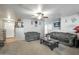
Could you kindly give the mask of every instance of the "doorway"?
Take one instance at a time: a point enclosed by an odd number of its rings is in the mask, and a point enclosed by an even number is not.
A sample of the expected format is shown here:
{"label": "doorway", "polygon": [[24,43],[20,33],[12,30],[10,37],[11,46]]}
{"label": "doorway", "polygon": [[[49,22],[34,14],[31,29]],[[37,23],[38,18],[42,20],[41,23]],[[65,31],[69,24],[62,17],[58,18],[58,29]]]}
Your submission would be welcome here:
{"label": "doorway", "polygon": [[9,21],[4,21],[4,28],[6,31],[6,41],[7,43],[12,42],[16,41],[15,40],[15,23],[16,22],[12,21],[7,22]]}

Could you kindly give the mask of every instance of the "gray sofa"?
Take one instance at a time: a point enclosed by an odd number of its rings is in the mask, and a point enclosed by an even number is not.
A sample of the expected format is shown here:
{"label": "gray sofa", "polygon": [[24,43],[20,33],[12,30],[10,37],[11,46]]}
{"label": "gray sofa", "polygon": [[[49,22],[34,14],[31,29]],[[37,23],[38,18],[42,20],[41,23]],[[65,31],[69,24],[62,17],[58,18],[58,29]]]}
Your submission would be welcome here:
{"label": "gray sofa", "polygon": [[45,36],[50,35],[50,38],[57,40],[59,40],[59,42],[65,45],[70,46],[75,46],[75,40],[77,39],[77,35],[69,33],[59,32],[53,32],[49,33]]}
{"label": "gray sofa", "polygon": [[36,32],[26,32],[25,35],[25,40],[28,42],[35,40],[39,40],[40,38],[40,33]]}

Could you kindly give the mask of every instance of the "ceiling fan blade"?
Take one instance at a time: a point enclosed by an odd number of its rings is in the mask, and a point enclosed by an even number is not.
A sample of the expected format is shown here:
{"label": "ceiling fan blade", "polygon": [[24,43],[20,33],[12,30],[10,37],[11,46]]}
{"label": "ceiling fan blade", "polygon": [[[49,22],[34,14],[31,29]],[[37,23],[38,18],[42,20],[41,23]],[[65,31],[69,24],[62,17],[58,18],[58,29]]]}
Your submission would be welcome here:
{"label": "ceiling fan blade", "polygon": [[42,17],[45,18],[49,18],[46,16]]}

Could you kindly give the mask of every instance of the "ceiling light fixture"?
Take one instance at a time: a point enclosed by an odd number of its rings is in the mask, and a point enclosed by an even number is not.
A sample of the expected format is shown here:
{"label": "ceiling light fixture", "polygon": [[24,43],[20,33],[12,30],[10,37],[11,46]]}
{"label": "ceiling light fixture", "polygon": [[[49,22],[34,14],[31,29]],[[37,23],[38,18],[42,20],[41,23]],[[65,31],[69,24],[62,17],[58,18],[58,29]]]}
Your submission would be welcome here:
{"label": "ceiling light fixture", "polygon": [[4,19],[4,21],[10,22],[14,22],[15,20],[11,18],[12,17],[8,14],[6,18],[2,18]]}
{"label": "ceiling light fixture", "polygon": [[40,19],[44,18],[48,18],[47,13],[45,12],[43,12],[42,7],[42,5],[38,5],[37,10],[34,10],[33,15],[34,17],[40,20]]}
{"label": "ceiling light fixture", "polygon": [[34,16],[38,19],[40,20],[40,19],[44,18],[48,18],[48,16],[44,16],[46,15],[42,12],[38,12],[33,15]]}

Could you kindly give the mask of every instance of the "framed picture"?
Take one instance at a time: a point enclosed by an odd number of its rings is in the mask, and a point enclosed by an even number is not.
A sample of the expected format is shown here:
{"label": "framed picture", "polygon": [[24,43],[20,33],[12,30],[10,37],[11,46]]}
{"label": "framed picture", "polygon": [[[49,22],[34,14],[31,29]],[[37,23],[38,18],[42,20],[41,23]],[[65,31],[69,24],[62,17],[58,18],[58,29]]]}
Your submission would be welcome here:
{"label": "framed picture", "polygon": [[55,22],[54,25],[54,27],[60,27],[60,22]]}
{"label": "framed picture", "polygon": [[71,20],[73,24],[76,20],[77,22],[77,19],[76,18],[72,18]]}
{"label": "framed picture", "polygon": [[16,28],[23,28],[24,26],[23,27],[23,22],[16,22],[15,25]]}
{"label": "framed picture", "polygon": [[38,23],[38,21],[35,21],[35,27],[37,27]]}

